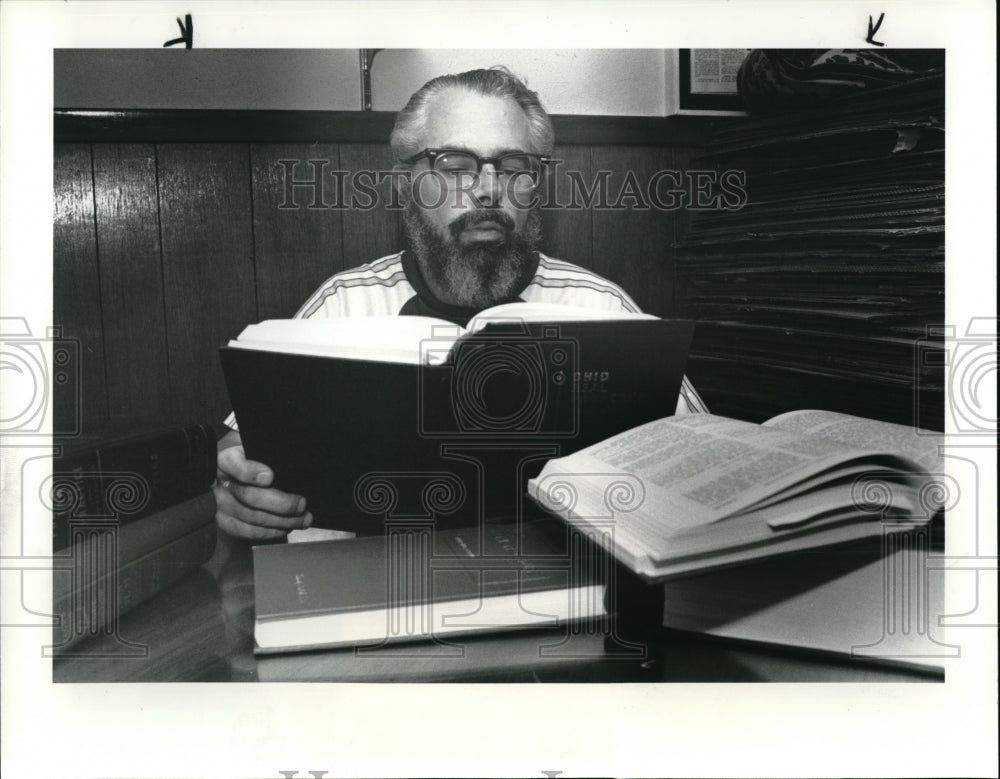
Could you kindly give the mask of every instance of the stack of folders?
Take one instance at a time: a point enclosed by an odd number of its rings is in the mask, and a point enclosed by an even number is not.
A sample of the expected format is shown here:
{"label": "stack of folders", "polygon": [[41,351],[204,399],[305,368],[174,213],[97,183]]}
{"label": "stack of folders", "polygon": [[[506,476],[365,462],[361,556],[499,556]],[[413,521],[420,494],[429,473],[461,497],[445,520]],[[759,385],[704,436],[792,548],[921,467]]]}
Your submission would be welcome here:
{"label": "stack of folders", "polygon": [[755,421],[803,403],[938,430],[943,429],[943,366],[945,190],[944,173],[944,79],[942,74],[845,98],[827,107],[750,118],[718,131],[692,164],[699,169],[728,171],[741,182],[742,199],[731,208],[693,210],[678,246],[677,264],[685,289],[686,314],[699,322],[688,372],[713,411]]}

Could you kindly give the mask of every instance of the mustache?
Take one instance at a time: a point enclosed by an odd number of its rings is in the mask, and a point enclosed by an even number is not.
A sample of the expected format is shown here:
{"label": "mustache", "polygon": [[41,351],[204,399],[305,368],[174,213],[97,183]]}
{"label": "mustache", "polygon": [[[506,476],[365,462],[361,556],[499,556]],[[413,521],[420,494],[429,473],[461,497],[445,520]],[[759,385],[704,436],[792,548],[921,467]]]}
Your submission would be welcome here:
{"label": "mustache", "polygon": [[501,209],[478,209],[464,214],[449,225],[449,232],[456,241],[462,232],[470,227],[489,222],[497,225],[509,233],[514,231],[515,227],[513,219]]}

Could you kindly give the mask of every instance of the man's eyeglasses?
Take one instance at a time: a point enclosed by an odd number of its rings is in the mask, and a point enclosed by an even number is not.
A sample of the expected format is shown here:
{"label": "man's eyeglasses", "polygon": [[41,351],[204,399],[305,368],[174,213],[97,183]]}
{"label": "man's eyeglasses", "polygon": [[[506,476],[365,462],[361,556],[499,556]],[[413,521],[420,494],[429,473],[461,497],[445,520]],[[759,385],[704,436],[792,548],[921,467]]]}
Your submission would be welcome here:
{"label": "man's eyeglasses", "polygon": [[536,186],[543,166],[551,159],[541,155],[525,152],[511,152],[492,157],[481,157],[469,151],[439,148],[427,148],[422,151],[401,161],[405,164],[412,164],[424,158],[428,159],[432,170],[451,179],[456,183],[466,178],[480,175],[484,165],[491,164],[502,179],[519,188],[532,188]]}

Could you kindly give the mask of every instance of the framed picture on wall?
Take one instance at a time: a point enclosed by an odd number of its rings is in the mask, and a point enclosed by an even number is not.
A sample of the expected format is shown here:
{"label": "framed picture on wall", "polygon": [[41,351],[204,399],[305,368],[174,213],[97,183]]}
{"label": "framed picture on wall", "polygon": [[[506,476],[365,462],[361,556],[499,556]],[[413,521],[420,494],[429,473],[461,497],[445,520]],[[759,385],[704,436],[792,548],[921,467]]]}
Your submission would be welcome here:
{"label": "framed picture on wall", "polygon": [[739,68],[751,49],[678,49],[679,109],[684,110],[732,111],[743,111],[743,106],[738,94],[736,78]]}

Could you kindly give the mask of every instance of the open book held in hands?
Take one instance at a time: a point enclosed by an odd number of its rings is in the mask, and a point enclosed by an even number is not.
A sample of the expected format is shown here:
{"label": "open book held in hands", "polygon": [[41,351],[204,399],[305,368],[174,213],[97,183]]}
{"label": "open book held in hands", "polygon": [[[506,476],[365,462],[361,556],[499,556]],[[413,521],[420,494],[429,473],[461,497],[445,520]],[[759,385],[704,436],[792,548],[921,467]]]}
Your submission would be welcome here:
{"label": "open book held in hands", "polygon": [[439,365],[445,362],[457,341],[492,326],[494,331],[502,327],[520,329],[524,323],[583,321],[658,320],[655,316],[644,314],[616,314],[585,307],[523,302],[502,304],[480,312],[464,327],[439,319],[421,316],[375,316],[333,319],[311,319],[269,320],[246,327],[237,339],[229,343],[229,347],[294,353],[308,355],[413,364]]}
{"label": "open book held in hands", "polygon": [[795,411],[775,417],[760,425],[704,414],[666,418],[629,430],[571,455],[550,461],[528,486],[531,496],[544,508],[578,526],[599,528],[609,550],[633,571],[650,581],[908,528],[929,521],[941,507],[941,435],[897,425],[826,411]]}
{"label": "open book held in hands", "polygon": [[525,507],[526,479],[536,474],[546,460],[572,452],[621,431],[674,413],[693,327],[692,322],[547,304],[513,303],[487,309],[462,329],[443,320],[420,317],[368,317],[314,320],[275,320],[252,325],[219,353],[247,457],[274,469],[276,488],[305,496],[317,526],[379,535],[388,514],[434,515],[440,526],[462,527],[486,518],[515,516]]}

